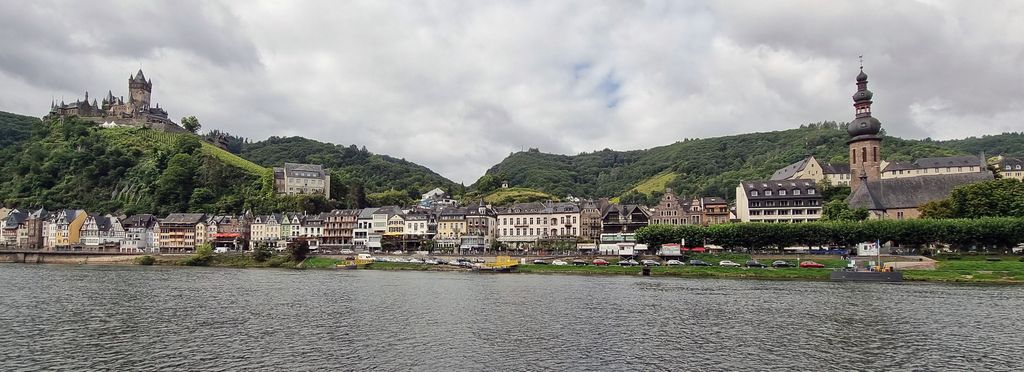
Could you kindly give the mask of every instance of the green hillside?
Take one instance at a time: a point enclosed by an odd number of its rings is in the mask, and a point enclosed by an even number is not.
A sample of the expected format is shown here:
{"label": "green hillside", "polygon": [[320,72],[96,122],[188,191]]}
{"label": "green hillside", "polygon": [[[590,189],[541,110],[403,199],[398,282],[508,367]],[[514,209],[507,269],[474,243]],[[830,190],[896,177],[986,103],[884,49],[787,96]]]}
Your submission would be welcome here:
{"label": "green hillside", "polygon": [[286,162],[321,164],[330,170],[332,178],[332,190],[348,188],[355,184],[362,184],[367,193],[381,192],[393,189],[405,191],[412,195],[418,195],[436,187],[446,189],[458,186],[451,181],[423,166],[401,159],[371,153],[364,148],[360,149],[354,145],[348,146],[337,145],[300,137],[272,137],[267,140],[244,144],[240,156],[267,167],[280,166]]}
{"label": "green hillside", "polygon": [[[797,129],[762,133],[754,133],[703,139],[691,139],[645,150],[625,151],[604,150],[572,156],[542,153],[536,150],[514,153],[490,169],[473,187],[487,189],[497,180],[507,180],[513,186],[531,188],[556,195],[571,195],[593,197],[617,197],[635,188],[646,192],[656,186],[667,186],[684,195],[711,195],[732,198],[737,184],[742,180],[767,178],[776,170],[811,154],[825,161],[845,163],[847,134],[839,123],[825,122],[801,126]],[[1024,152],[1024,141],[1021,134],[1005,134],[996,136],[949,141],[911,140],[887,137],[883,143],[886,160],[910,160],[923,157],[974,154],[983,149],[990,155],[1001,153],[1018,154]],[[676,175],[672,180],[662,183],[668,175]]]}
{"label": "green hillside", "polygon": [[40,122],[39,118],[14,114],[0,111],[0,149],[19,143],[30,138],[34,127]]}
{"label": "green hillside", "polygon": [[[6,206],[42,206],[48,208],[83,208],[91,211],[164,214],[172,212],[190,211],[214,213],[240,213],[244,211],[267,212],[284,207],[300,208],[307,201],[276,197],[273,192],[271,173],[265,168],[210,145],[191,134],[174,134],[138,128],[122,128],[102,129],[93,124],[71,119],[64,122],[26,122],[30,136],[0,150],[5,161],[0,167],[5,177],[0,180],[0,198]],[[17,128],[4,128],[0,135],[26,130],[24,126]]]}

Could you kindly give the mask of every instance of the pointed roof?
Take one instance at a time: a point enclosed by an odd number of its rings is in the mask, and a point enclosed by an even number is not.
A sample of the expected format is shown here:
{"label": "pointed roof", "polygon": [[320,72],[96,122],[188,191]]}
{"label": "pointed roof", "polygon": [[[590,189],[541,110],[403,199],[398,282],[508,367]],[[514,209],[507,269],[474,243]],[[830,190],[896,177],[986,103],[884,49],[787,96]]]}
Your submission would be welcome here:
{"label": "pointed roof", "polygon": [[146,82],[146,79],[141,68],[140,68],[134,77],[133,80],[141,82]]}

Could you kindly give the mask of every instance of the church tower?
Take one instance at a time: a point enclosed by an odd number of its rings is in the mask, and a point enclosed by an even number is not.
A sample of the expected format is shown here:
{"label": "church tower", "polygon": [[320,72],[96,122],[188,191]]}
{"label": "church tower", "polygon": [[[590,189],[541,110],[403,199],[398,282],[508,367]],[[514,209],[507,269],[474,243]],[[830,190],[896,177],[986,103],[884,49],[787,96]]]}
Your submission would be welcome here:
{"label": "church tower", "polygon": [[854,102],[855,112],[855,119],[848,124],[847,130],[850,138],[847,142],[849,147],[851,175],[850,182],[851,190],[857,190],[863,179],[869,182],[878,181],[881,177],[881,171],[880,167],[881,161],[880,144],[882,139],[879,135],[882,123],[871,115],[871,106],[873,93],[867,89],[867,76],[863,71],[862,65],[856,78],[857,91],[852,97]]}
{"label": "church tower", "polygon": [[134,77],[130,76],[128,80],[129,86],[129,95],[130,105],[138,112],[145,112],[150,108],[152,84],[151,80],[147,81],[141,69],[140,69]]}

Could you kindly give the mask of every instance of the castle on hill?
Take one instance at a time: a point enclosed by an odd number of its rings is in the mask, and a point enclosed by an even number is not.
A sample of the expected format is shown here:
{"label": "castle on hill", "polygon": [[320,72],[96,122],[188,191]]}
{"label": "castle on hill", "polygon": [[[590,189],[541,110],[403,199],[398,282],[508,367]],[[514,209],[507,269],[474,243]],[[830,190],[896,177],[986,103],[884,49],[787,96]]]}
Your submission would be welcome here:
{"label": "castle on hill", "polygon": [[121,126],[142,127],[171,132],[186,132],[183,128],[169,119],[167,112],[157,104],[151,108],[152,80],[147,80],[141,69],[135,75],[128,78],[129,96],[127,102],[123,96],[115,97],[110,90],[100,103],[94,97],[90,103],[88,91],[86,91],[84,100],[77,100],[71,103],[59,102],[51,102],[51,108],[49,113],[44,119],[48,120],[54,118],[64,119],[73,116],[105,126]]}

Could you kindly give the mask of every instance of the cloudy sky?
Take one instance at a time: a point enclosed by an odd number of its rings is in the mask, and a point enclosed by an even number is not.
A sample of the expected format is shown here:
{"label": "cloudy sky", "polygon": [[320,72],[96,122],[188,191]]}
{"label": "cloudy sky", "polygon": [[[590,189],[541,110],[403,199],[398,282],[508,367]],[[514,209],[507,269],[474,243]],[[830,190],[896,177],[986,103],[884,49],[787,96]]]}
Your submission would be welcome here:
{"label": "cloudy sky", "polygon": [[39,116],[46,114],[52,97],[72,101],[88,90],[96,98],[112,89],[115,95],[127,95],[127,76],[141,67],[154,84],[153,98],[175,118],[195,114],[207,129],[216,128],[257,140],[272,136],[298,135],[334,143],[365,145],[369,150],[421,163],[454,180],[469,183],[513,151],[536,146],[545,152],[570,154],[601,149],[635,149],[667,144],[682,139],[791,128],[803,123],[827,120],[849,121],[859,54],[863,54],[875,100],[874,111],[890,134],[915,138],[951,138],[1024,130],[1024,2],[866,1],[712,1],[368,1],[249,1],[3,2],[0,10],[0,110]]}

